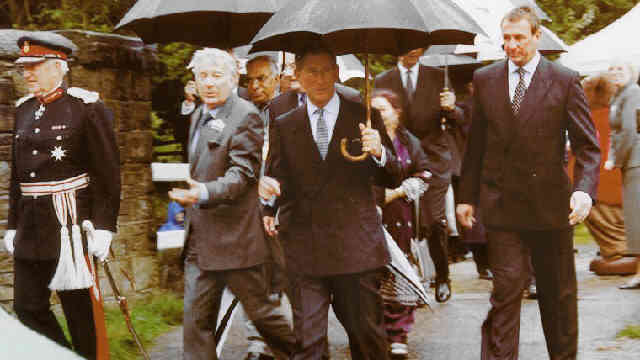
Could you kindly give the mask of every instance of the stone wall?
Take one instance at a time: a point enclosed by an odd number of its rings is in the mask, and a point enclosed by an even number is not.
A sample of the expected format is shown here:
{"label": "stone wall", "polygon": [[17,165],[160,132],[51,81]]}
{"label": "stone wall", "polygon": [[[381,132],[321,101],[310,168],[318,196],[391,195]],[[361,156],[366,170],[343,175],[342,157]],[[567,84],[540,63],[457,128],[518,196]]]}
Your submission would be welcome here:
{"label": "stone wall", "polygon": [[[74,61],[70,63],[70,70],[66,80],[69,86],[80,87],[99,92],[101,98],[115,114],[115,127],[120,153],[122,190],[118,232],[112,244],[116,260],[111,266],[122,291],[127,295],[135,291],[143,291],[158,286],[162,272],[155,253],[152,224],[152,195],[153,189],[150,166],[152,157],[151,108],[151,75],[158,65],[153,49],[144,45],[139,39],[98,33],[68,30],[58,32],[74,42],[79,48]],[[14,30],[0,30],[0,229],[6,229],[8,205],[8,186],[10,174],[10,158],[13,123],[14,101],[26,93],[24,83],[13,64],[18,52],[15,40],[25,32]],[[0,245],[0,303],[10,304],[13,298],[12,283],[12,260]],[[106,297],[111,295],[111,288],[102,274],[101,286]],[[127,280],[120,268],[131,274],[131,281]]]}

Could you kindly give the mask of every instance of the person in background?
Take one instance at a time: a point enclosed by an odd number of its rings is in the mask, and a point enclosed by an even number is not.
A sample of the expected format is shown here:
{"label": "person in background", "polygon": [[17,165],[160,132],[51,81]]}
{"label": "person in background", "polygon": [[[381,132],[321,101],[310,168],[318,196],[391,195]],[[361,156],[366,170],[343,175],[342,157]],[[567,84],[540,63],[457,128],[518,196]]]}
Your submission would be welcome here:
{"label": "person in background", "polygon": [[389,89],[402,97],[403,102],[404,126],[413,134],[420,139],[424,151],[428,158],[433,176],[430,186],[423,197],[421,209],[430,214],[429,220],[422,224],[426,229],[420,233],[426,234],[430,253],[436,269],[435,289],[437,302],[446,302],[451,296],[448,259],[448,238],[449,228],[445,210],[445,197],[451,183],[452,157],[448,139],[442,121],[443,116],[449,123],[463,120],[462,111],[455,104],[455,94],[450,91],[441,91],[444,84],[444,74],[442,70],[421,65],[417,62],[424,52],[423,48],[414,49],[399,57],[397,66],[378,75],[375,80],[375,87]]}
{"label": "person in background", "polygon": [[[622,205],[622,177],[619,169],[608,171],[604,170],[604,164],[608,157],[610,136],[609,113],[610,100],[616,90],[608,72],[595,76],[589,77],[583,80],[583,86],[589,103],[593,121],[599,136],[602,157],[597,197],[598,201],[593,207],[589,217],[585,220],[585,224],[594,240],[599,245],[599,254],[589,263],[589,270],[594,272],[598,275],[627,275],[636,273],[637,261],[636,256],[625,256],[627,252],[627,246]],[[573,157],[570,156],[569,172],[573,171]]]}
{"label": "person in background", "polygon": [[[640,88],[637,83],[638,79],[638,71],[629,63],[614,61],[609,68],[610,77],[616,89],[615,93],[610,103],[609,123],[610,127],[610,147],[607,160],[603,169],[610,171],[616,168],[620,168],[622,173],[623,197],[623,209],[627,239],[628,252],[640,256],[640,205],[640,143],[638,109],[640,109]],[[621,285],[619,289],[640,289],[640,261],[635,275],[625,284]]]}
{"label": "person in background", "polygon": [[[395,188],[388,188],[376,187],[376,201],[382,209],[382,223],[403,252],[409,257],[411,253],[411,239],[414,235],[413,206],[413,201],[419,201],[422,194],[426,189],[428,161],[417,138],[410,133],[402,124],[402,107],[401,98],[388,89],[377,89],[373,92],[371,101],[372,107],[380,112],[386,131],[392,142],[402,169],[402,184]],[[385,327],[390,345],[390,354],[392,359],[408,359],[408,334],[415,320],[414,313],[418,305],[418,297],[410,292],[398,293],[396,288],[392,287],[388,289],[383,286],[381,291],[385,302],[384,316],[385,320]]]}

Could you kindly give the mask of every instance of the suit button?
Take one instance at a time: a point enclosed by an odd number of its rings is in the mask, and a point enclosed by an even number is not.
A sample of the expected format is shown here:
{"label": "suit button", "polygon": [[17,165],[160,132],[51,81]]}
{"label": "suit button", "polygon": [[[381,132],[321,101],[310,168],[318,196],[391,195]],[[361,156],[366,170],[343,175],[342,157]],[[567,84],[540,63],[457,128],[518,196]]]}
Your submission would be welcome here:
{"label": "suit button", "polygon": [[15,136],[16,140],[17,139],[21,136],[18,134],[16,135]]}
{"label": "suit button", "polygon": [[36,177],[36,173],[34,172],[32,172],[28,175],[32,178],[35,178]]}
{"label": "suit button", "polygon": [[36,134],[40,132],[40,129],[39,128],[35,128],[34,130],[34,134],[35,132]]}
{"label": "suit button", "polygon": [[534,173],[533,172],[532,177],[537,177],[537,175],[538,174]]}
{"label": "suit button", "polygon": [[33,150],[32,153],[34,156],[38,154],[38,151],[37,150]]}

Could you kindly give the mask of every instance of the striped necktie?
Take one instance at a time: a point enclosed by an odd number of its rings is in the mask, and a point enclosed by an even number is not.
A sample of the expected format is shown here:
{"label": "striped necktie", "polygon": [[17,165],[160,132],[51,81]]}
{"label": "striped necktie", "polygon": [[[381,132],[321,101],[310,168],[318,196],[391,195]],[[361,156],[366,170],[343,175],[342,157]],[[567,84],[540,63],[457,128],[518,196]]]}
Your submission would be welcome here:
{"label": "striped necktie", "polygon": [[415,91],[412,79],[412,71],[411,69],[407,69],[406,76],[406,83],[405,90],[407,98],[407,103],[412,103],[413,99],[414,91]]}
{"label": "striped necktie", "polygon": [[519,67],[516,72],[519,74],[519,81],[516,87],[512,102],[512,110],[515,116],[517,115],[520,109],[520,106],[523,99],[526,91],[526,87],[524,79],[524,75],[525,71],[522,67]]}
{"label": "striped necktie", "polygon": [[316,128],[316,142],[320,153],[323,160],[324,160],[328,151],[329,139],[328,133],[328,129],[326,123],[324,119],[324,109],[320,108],[313,112],[318,115],[317,123]]}

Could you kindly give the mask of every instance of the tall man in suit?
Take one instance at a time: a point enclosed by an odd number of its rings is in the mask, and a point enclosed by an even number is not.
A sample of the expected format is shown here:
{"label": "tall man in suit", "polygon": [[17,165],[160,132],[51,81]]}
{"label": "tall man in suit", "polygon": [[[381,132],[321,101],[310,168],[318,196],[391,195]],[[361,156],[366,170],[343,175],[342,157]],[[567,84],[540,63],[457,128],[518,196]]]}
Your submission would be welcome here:
{"label": "tall man in suit", "polygon": [[397,66],[377,76],[375,82],[376,88],[388,88],[403,97],[405,126],[410,132],[421,140],[421,144],[429,160],[430,169],[433,174],[429,188],[422,198],[422,209],[424,209],[421,222],[427,229],[429,249],[436,268],[436,301],[443,302],[447,301],[451,294],[449,275],[447,247],[448,237],[448,225],[445,213],[445,195],[451,183],[452,158],[449,140],[442,122],[443,115],[447,121],[455,123],[464,119],[462,110],[455,105],[455,96],[453,92],[441,90],[444,83],[444,74],[440,69],[419,65],[418,61],[425,49],[417,48],[399,57]]}
{"label": "tall man in suit", "polygon": [[[457,213],[459,221],[469,228],[474,222],[474,206],[480,206],[487,233],[490,266],[494,275],[491,308],[482,327],[482,359],[518,359],[521,298],[528,276],[528,257],[530,252],[536,275],[541,315],[549,357],[554,360],[575,359],[577,351],[577,290],[571,226],[585,219],[589,213],[596,190],[600,158],[599,146],[586,99],[577,73],[542,58],[537,50],[540,39],[540,21],[528,6],[511,10],[502,20],[504,48],[509,59],[477,70],[474,76],[475,95],[472,124],[461,176],[460,197]],[[567,132],[576,158],[573,185],[568,178],[565,167],[565,146]]]}
{"label": "tall man in suit", "polygon": [[184,339],[185,359],[217,359],[214,332],[223,289],[226,285],[240,301],[248,315],[278,358],[286,358],[293,352],[295,340],[286,318],[277,311],[279,303],[271,300],[264,265],[271,256],[261,226],[258,200],[256,196],[262,143],[262,122],[255,107],[250,103],[240,98],[233,92],[238,76],[235,61],[228,53],[218,49],[204,49],[196,52],[189,66],[194,72],[197,88],[203,104],[194,111],[191,118],[189,150],[190,172],[189,189],[174,189],[168,193],[170,198],[182,204],[188,210],[186,219]]}
{"label": "tall man in suit", "polygon": [[[284,245],[289,280],[292,284],[292,302],[294,314],[294,327],[299,349],[293,359],[322,359],[325,351],[328,325],[328,311],[330,303],[348,334],[352,358],[357,359],[388,359],[386,336],[383,325],[382,300],[378,291],[383,267],[390,261],[380,221],[376,211],[372,183],[388,187],[397,187],[400,169],[378,113],[373,114],[373,129],[364,127],[365,111],[361,104],[350,101],[336,92],[334,84],[338,81],[338,67],[333,53],[321,44],[310,44],[296,59],[296,75],[307,94],[307,104],[277,118],[271,127],[268,174],[281,184],[282,195],[278,198],[280,223],[279,236]],[[361,162],[349,162],[340,153],[340,138],[362,138],[362,150],[371,153],[370,157]]]}

